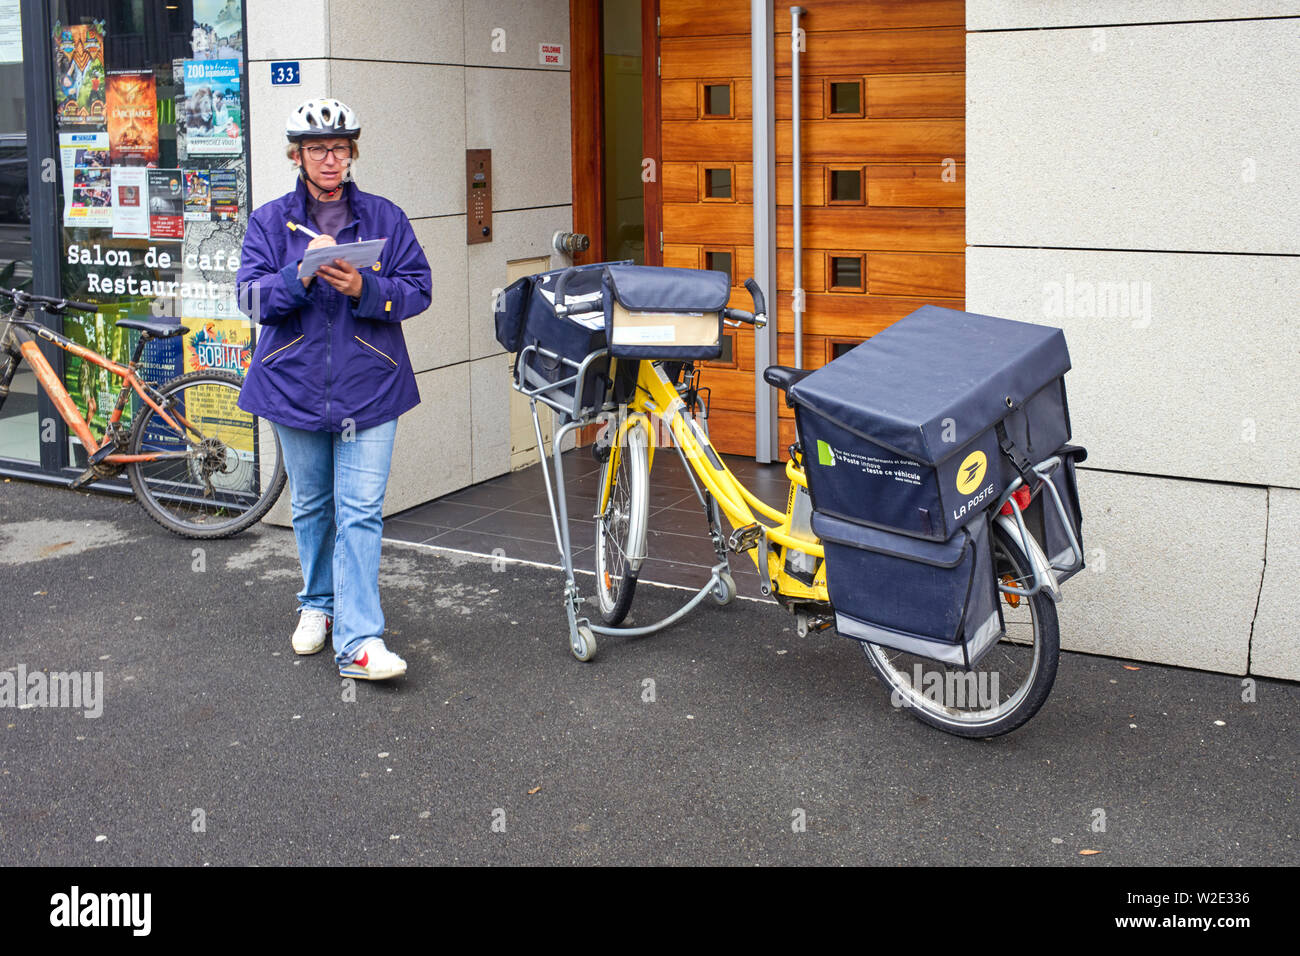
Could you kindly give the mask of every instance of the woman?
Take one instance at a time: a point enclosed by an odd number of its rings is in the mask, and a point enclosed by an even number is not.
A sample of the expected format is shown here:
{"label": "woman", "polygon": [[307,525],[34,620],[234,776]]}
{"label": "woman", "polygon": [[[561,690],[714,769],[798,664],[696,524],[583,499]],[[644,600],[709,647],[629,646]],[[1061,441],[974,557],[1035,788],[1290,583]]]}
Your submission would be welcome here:
{"label": "woman", "polygon": [[[317,653],[330,633],[340,676],[382,680],[405,673],[406,663],[384,645],[378,582],[384,499],[398,417],[420,401],[399,322],[424,311],[431,302],[431,270],[406,216],[393,202],[357,189],[350,175],[361,127],[350,109],[335,99],[313,99],[291,112],[286,125],[287,151],[300,176],[294,191],[257,209],[250,217],[238,274],[241,307],[260,323],[259,338],[239,401],[240,408],[274,422],[282,446],[291,488],[292,519],[304,580],[292,646],[299,655]],[[341,258],[300,280],[297,269],[306,249],[387,237],[379,262],[360,272]],[[321,234],[312,239],[298,225]]]}

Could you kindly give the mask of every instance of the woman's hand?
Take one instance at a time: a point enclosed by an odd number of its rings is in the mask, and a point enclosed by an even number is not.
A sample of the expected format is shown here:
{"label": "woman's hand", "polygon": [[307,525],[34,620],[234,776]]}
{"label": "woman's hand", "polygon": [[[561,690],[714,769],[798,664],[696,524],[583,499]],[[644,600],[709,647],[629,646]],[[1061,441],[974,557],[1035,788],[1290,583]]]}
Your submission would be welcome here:
{"label": "woman's hand", "polygon": [[332,266],[322,265],[318,270],[317,274],[334,288],[345,295],[354,298],[359,297],[362,291],[363,283],[361,274],[354,266],[342,259],[335,259]]}
{"label": "woman's hand", "polygon": [[[307,247],[308,250],[324,246],[329,246],[337,244],[334,238],[328,235],[320,235],[311,240]],[[305,277],[300,280],[303,284],[304,288],[308,287],[315,275]]]}

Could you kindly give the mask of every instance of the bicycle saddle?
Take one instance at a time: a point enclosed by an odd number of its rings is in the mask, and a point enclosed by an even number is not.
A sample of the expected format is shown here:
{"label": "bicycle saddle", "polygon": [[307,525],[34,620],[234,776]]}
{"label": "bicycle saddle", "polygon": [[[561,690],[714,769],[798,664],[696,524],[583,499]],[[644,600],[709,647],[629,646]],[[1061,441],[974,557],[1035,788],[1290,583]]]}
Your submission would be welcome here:
{"label": "bicycle saddle", "polygon": [[120,319],[115,324],[120,327],[139,330],[155,338],[167,338],[186,333],[190,330],[182,325],[131,319]]}
{"label": "bicycle saddle", "polygon": [[768,384],[779,389],[785,393],[786,404],[790,407],[794,407],[789,394],[789,389],[813,371],[809,369],[800,369],[776,365],[765,368],[763,373],[764,379]]}

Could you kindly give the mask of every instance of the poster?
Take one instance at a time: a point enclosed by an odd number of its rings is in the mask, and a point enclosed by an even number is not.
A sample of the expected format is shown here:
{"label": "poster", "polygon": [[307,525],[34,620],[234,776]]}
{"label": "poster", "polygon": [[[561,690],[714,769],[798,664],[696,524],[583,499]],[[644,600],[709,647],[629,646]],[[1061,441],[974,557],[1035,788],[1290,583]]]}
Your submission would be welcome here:
{"label": "poster", "polygon": [[112,203],[111,170],[106,166],[76,166],[74,170],[72,197],[69,218],[77,227],[101,229],[111,227],[113,215]]}
{"label": "poster", "polygon": [[242,118],[240,106],[240,91],[239,60],[235,59],[186,61],[184,69],[186,148],[188,157],[199,155],[229,155],[242,153]]}
{"label": "poster", "polygon": [[[187,317],[181,323],[193,330],[184,337],[184,368],[186,372],[202,370],[219,370],[232,372],[243,377],[247,372],[252,353],[251,328],[247,319],[241,316],[237,319],[198,319]],[[237,394],[227,388],[213,388],[207,393],[194,394],[197,390],[188,392],[191,403],[185,414],[207,434],[215,434],[237,451],[242,459],[253,460],[253,417],[236,406]]]}
{"label": "poster", "polygon": [[193,25],[191,35],[191,46],[194,59],[215,59],[238,58],[243,52],[242,21],[242,0],[193,0]]}
{"label": "poster", "polygon": [[63,184],[63,223],[65,227],[104,228],[112,224],[112,199],[103,192],[110,186],[108,135],[101,132],[59,133],[59,147]]}
{"label": "poster", "polygon": [[[142,304],[133,308],[128,304],[103,312],[87,314],[69,312],[63,316],[63,332],[68,338],[121,364],[128,363],[137,333],[114,324],[118,318],[148,316],[148,308]],[[99,433],[107,426],[107,420],[114,407],[121,381],[106,370],[69,352],[64,359],[64,385],[83,419],[87,420],[94,432]]]}
{"label": "poster", "polygon": [[156,165],[159,155],[156,91],[153,72],[112,71],[108,75],[108,89],[106,101],[106,116],[111,158],[115,165]]}
{"label": "poster", "polygon": [[184,218],[186,222],[194,221],[205,222],[211,220],[210,196],[211,192],[210,181],[210,172],[206,170],[184,170],[185,201]]}
{"label": "poster", "polygon": [[149,170],[142,167],[119,167],[112,167],[112,186],[114,193],[112,225],[112,235],[117,238],[150,238],[150,225],[147,202],[148,176]]}
{"label": "poster", "polygon": [[55,113],[60,127],[81,125],[103,128],[105,116],[106,78],[104,64],[104,21],[95,21],[88,24],[62,26],[57,21],[53,32],[55,77]]}
{"label": "poster", "polygon": [[215,169],[210,171],[210,206],[212,218],[219,221],[234,221],[238,218],[237,171],[233,169]]}
{"label": "poster", "polygon": [[148,169],[147,174],[147,184],[149,235],[151,239],[170,239],[181,240],[184,236],[184,196],[182,182],[182,172],[178,169],[168,170]]}

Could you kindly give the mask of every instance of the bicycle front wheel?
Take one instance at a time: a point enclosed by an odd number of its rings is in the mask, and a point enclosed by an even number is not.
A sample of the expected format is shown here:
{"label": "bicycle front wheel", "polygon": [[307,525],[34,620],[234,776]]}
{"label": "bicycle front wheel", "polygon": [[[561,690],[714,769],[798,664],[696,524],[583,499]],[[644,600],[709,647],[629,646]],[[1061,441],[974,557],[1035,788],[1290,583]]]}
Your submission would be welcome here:
{"label": "bicycle front wheel", "polygon": [[[1012,731],[1029,720],[1044,703],[1055,680],[1059,654],[1059,632],[1055,601],[1043,590],[1029,598],[999,592],[1006,635],[982,656],[976,668],[970,670],[865,642],[862,647],[873,670],[889,689],[894,706],[908,707],[920,721],[955,735],[976,738],[994,737]],[[1029,561],[1014,540],[995,523],[992,542],[995,572],[999,582],[1027,589],[1031,580]]]}
{"label": "bicycle front wheel", "polygon": [[616,626],[622,622],[630,609],[645,548],[648,513],[648,460],[645,429],[635,425],[626,431],[626,441],[610,448],[609,456],[602,470],[598,493],[605,504],[596,518],[596,549],[595,565],[598,605],[605,625]]}
{"label": "bicycle front wheel", "polygon": [[161,415],[147,404],[141,404],[130,436],[129,451],[132,455],[157,455],[156,460],[132,462],[126,467],[134,492],[146,512],[162,526],[183,537],[211,539],[232,536],[260,520],[277,500],[286,482],[282,451],[272,423],[240,410],[236,404],[244,380],[231,372],[197,371],[177,377],[159,388]]}

